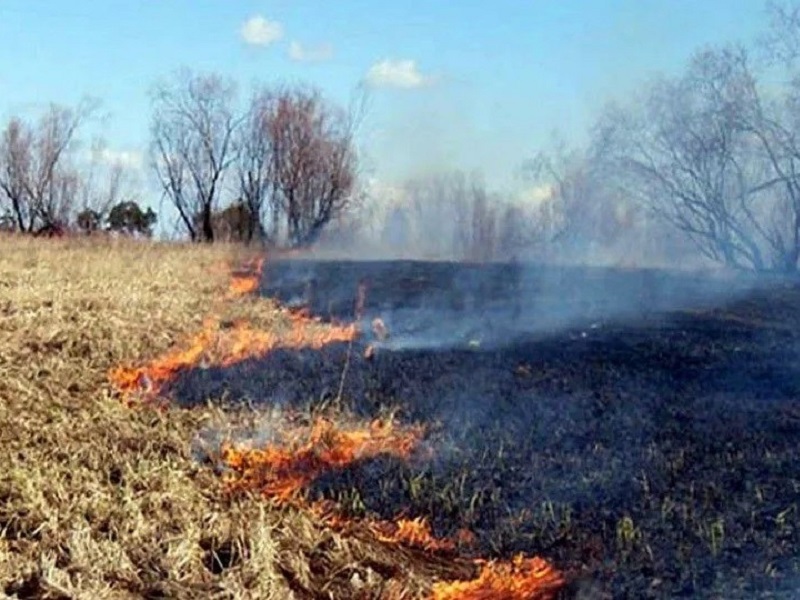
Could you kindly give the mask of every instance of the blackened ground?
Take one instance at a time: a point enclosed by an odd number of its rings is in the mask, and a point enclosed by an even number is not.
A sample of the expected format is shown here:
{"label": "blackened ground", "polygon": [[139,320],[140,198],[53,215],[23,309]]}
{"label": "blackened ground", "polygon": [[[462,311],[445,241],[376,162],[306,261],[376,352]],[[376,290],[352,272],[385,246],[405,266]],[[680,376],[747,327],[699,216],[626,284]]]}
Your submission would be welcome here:
{"label": "blackened ground", "polygon": [[[185,374],[172,389],[177,401],[188,404],[225,395],[231,401],[306,406],[332,401],[340,390],[347,407],[369,417],[392,405],[403,419],[435,424],[428,440],[436,458],[408,464],[386,458],[368,461],[318,479],[310,493],[336,499],[353,514],[428,516],[439,535],[452,535],[463,526],[476,532],[481,555],[508,556],[520,551],[539,553],[571,573],[582,573],[615,598],[794,598],[800,588],[800,404],[800,287],[791,284],[605,270],[537,270],[518,266],[464,267],[415,263],[307,263],[274,265],[266,272],[266,291],[287,301],[308,292],[294,288],[311,272],[316,281],[311,298],[314,310],[341,318],[352,313],[360,277],[369,279],[362,317],[389,320],[391,333],[401,330],[403,344],[383,344],[369,360],[362,355],[367,339],[352,346],[337,344],[320,351],[284,350],[226,369],[201,369]],[[452,326],[453,315],[470,327]]]}
{"label": "blackened ground", "polygon": [[396,261],[329,261],[287,260],[267,264],[261,291],[289,306],[307,306],[317,316],[349,322],[359,317],[367,326],[373,317],[380,317],[392,334],[385,346],[394,349],[404,348],[469,346],[478,340],[482,346],[506,345],[516,338],[530,339],[531,334],[551,334],[575,323],[594,328],[611,318],[636,318],[678,308],[713,306],[723,300],[765,284],[746,275],[730,276],[708,273],[689,275],[662,271],[607,268],[548,267],[524,263],[466,264],[446,262]]}

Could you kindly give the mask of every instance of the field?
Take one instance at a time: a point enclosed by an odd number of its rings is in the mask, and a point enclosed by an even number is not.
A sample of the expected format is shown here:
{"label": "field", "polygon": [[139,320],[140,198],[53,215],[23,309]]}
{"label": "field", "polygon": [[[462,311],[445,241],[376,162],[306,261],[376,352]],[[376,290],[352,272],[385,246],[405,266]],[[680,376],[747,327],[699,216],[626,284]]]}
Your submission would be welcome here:
{"label": "field", "polygon": [[234,248],[103,242],[10,240],[0,241],[0,591],[18,598],[525,598],[795,597],[800,583],[800,468],[797,464],[800,291],[794,284],[630,271],[552,270],[502,265],[480,268],[444,264],[287,261],[267,258],[260,291],[283,302],[257,296],[258,269],[235,273],[249,257]]}

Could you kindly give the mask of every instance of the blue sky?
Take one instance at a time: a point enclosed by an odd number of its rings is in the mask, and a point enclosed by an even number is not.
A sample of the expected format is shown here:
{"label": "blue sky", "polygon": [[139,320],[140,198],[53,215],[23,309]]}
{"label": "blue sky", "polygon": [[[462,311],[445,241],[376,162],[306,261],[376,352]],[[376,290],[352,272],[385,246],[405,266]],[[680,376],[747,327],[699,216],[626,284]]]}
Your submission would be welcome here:
{"label": "blue sky", "polygon": [[149,116],[148,89],[156,79],[184,65],[200,71],[212,70],[234,77],[245,91],[251,82],[298,80],[319,85],[330,98],[345,102],[356,85],[371,73],[372,92],[363,141],[373,176],[392,182],[429,168],[481,168],[490,182],[509,183],[521,161],[533,154],[554,128],[578,137],[604,100],[628,94],[642,79],[655,72],[678,70],[692,51],[703,44],[739,39],[750,40],[766,23],[763,0],[530,0],[401,2],[296,0],[101,0],[0,0],[0,117],[25,112],[50,101],[73,103],[86,93],[100,98],[111,117],[102,130],[111,147],[121,152],[140,153],[146,150]]}

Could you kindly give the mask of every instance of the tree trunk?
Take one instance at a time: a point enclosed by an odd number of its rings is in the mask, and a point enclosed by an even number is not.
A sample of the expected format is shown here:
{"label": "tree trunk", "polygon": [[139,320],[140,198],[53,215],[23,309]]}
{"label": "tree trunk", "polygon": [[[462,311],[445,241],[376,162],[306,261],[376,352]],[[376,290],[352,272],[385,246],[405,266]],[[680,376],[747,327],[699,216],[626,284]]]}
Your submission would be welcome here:
{"label": "tree trunk", "polygon": [[205,204],[203,210],[203,218],[202,222],[203,234],[203,241],[207,243],[213,243],[214,239],[214,232],[211,207],[210,204]]}

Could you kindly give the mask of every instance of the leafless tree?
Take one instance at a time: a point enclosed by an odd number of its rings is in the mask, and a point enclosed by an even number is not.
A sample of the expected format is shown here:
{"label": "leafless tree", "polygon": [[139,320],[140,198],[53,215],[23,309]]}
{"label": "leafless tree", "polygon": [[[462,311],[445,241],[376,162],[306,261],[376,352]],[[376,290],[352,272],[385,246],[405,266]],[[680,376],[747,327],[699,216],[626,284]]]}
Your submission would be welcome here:
{"label": "leafless tree", "polygon": [[182,70],[176,74],[173,82],[160,82],[153,92],[152,151],[153,166],[164,194],[175,206],[192,241],[214,241],[212,216],[217,208],[225,174],[236,157],[235,134],[239,121],[234,105],[236,90],[233,83],[215,74],[195,74],[188,70]]}
{"label": "leafless tree", "polygon": [[782,271],[797,271],[800,255],[800,138],[800,116],[800,72],[797,67],[800,56],[800,1],[771,1],[766,4],[770,22],[759,48],[765,65],[779,83],[767,93],[761,93],[752,79],[749,94],[754,100],[744,119],[744,127],[756,140],[766,165],[764,180],[753,190],[769,205],[764,234],[772,250],[774,264]]}
{"label": "leafless tree", "polygon": [[483,180],[475,173],[468,179],[461,173],[455,173],[451,180],[452,187],[449,191],[449,201],[452,205],[455,215],[455,244],[456,254],[462,258],[472,261],[486,261],[496,258],[499,244],[497,237],[498,232],[497,225],[499,209],[502,204],[502,199],[489,193]]}
{"label": "leafless tree", "polygon": [[800,55],[800,3],[795,0],[769,0],[766,4],[767,12],[769,19],[769,25],[766,31],[760,38],[760,49],[766,53],[764,57],[769,64],[779,64],[785,66],[794,66]]}
{"label": "leafless tree", "polygon": [[107,145],[99,139],[93,142],[88,163],[81,169],[77,202],[77,227],[87,233],[98,230],[113,207],[122,203],[134,202],[137,196],[136,189],[135,165],[128,164],[122,159],[116,160],[107,153]]}
{"label": "leafless tree", "polygon": [[47,228],[66,223],[73,208],[79,186],[79,176],[73,165],[69,164],[69,154],[76,141],[76,134],[81,123],[89,116],[97,105],[92,100],[86,100],[73,109],[52,104],[34,125],[16,116],[5,125],[0,143],[0,190],[8,203],[17,228],[23,232],[33,232],[41,228]]}
{"label": "leafless tree", "polygon": [[538,227],[549,242],[564,240],[573,241],[587,232],[582,230],[588,221],[595,221],[589,213],[595,205],[597,189],[593,185],[590,161],[577,150],[568,148],[563,140],[555,138],[552,150],[539,152],[524,165],[526,180],[536,188],[537,194],[541,199],[539,207],[534,213],[539,222]]}
{"label": "leafless tree", "polygon": [[458,171],[429,173],[408,179],[403,186],[405,200],[403,209],[407,216],[408,226],[412,233],[408,236],[416,252],[439,257],[460,255],[458,235],[460,226],[465,226],[466,211],[460,210],[459,203],[465,201],[467,190],[467,179],[464,173]]}
{"label": "leafless tree", "polygon": [[528,216],[534,221],[533,226],[539,239],[559,253],[582,255],[598,247],[609,247],[616,243],[624,232],[625,224],[620,218],[625,212],[624,202],[609,184],[609,172],[603,169],[602,157],[597,155],[605,149],[600,145],[593,145],[587,148],[570,147],[559,135],[555,134],[548,149],[539,151],[531,160],[524,162],[523,171],[526,180],[535,190],[534,206],[529,209]]}
{"label": "leafless tree", "polygon": [[732,46],[720,49],[707,49],[696,53],[684,75],[673,79],[663,78],[650,85],[639,107],[609,109],[597,131],[613,163],[625,173],[626,189],[656,213],[689,235],[705,256],[735,268],[763,270],[775,266],[787,268],[786,248],[779,248],[788,239],[770,228],[769,221],[780,205],[789,209],[779,198],[794,186],[793,163],[787,161],[786,144],[792,136],[780,133],[777,121],[767,115],[744,48]]}
{"label": "leafless tree", "polygon": [[409,179],[403,187],[403,201],[388,214],[384,229],[393,239],[393,245],[403,244],[420,255],[451,258],[459,260],[484,261],[509,258],[516,253],[530,249],[536,241],[526,209],[498,193],[491,191],[478,173],[467,174],[458,170],[433,173]]}
{"label": "leafless tree", "polygon": [[274,101],[270,102],[266,122],[271,149],[269,170],[272,178],[274,199],[273,210],[279,206],[285,219],[287,238],[291,246],[306,246],[315,242],[326,225],[350,207],[357,198],[358,159],[354,143],[354,134],[357,123],[352,114],[325,101],[318,90],[301,87],[278,90]]}
{"label": "leafless tree", "polygon": [[17,118],[13,118],[6,126],[3,133],[2,148],[0,155],[2,170],[0,174],[0,184],[6,199],[10,204],[12,213],[19,231],[28,232],[33,230],[35,223],[35,213],[29,190],[34,186],[30,183],[33,176],[33,132],[31,127]]}
{"label": "leafless tree", "polygon": [[800,119],[797,115],[800,108],[800,85],[792,82],[785,94],[772,98],[763,98],[752,81],[748,96],[751,100],[747,111],[743,112],[740,125],[745,134],[750,137],[753,150],[751,171],[753,179],[747,192],[749,201],[744,202],[748,218],[752,221],[756,243],[764,247],[769,256],[771,267],[784,272],[793,272],[797,270],[800,257],[800,139]]}
{"label": "leafless tree", "polygon": [[[279,234],[281,213],[274,175],[275,161],[273,155],[274,151],[270,129],[272,116],[276,113],[278,96],[267,89],[259,91],[252,97],[239,132],[238,146],[239,150],[236,168],[240,194],[243,205],[253,217],[248,220],[247,242],[251,242],[257,231],[260,223],[269,241],[276,241]],[[263,224],[268,224],[268,230]]]}

